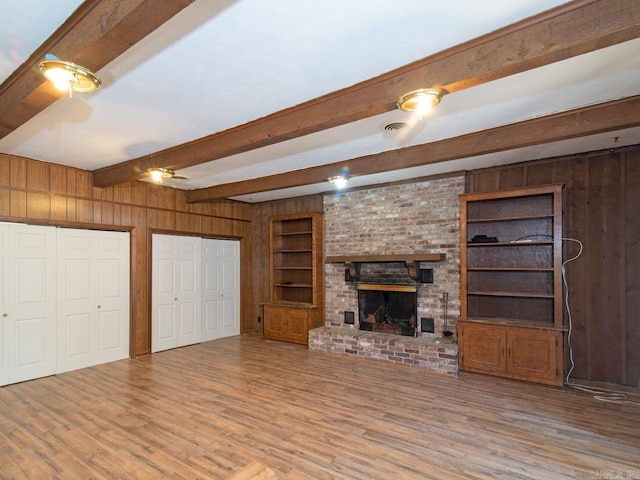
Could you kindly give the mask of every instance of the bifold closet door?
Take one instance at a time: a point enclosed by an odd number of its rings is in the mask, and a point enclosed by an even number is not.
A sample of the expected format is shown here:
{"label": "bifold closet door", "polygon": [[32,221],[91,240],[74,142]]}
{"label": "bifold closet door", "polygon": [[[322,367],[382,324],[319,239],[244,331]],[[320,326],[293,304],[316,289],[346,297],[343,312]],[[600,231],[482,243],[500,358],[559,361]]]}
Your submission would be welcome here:
{"label": "bifold closet door", "polygon": [[58,347],[57,368],[58,373],[126,358],[129,356],[130,290],[129,284],[130,240],[128,232],[85,230],[59,228],[57,242],[58,260],[57,343]]}
{"label": "bifold closet door", "polygon": [[153,234],[152,260],[152,353],[201,342],[201,238],[159,234]]}
{"label": "bifold closet door", "polygon": [[55,301],[56,281],[55,228],[13,224],[0,224],[0,386],[50,375],[56,373],[55,332],[56,320]]}
{"label": "bifold closet door", "polygon": [[239,241],[233,240],[209,239],[203,239],[203,288],[203,324],[202,341],[212,340],[240,334],[240,307],[239,303],[240,293],[240,274]]}

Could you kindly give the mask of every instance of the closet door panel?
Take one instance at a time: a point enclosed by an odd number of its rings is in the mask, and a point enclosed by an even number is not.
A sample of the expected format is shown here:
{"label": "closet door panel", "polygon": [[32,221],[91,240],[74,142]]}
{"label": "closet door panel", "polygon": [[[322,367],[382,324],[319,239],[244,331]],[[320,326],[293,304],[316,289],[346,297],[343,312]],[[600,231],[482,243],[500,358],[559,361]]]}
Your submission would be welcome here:
{"label": "closet door panel", "polygon": [[204,322],[202,339],[205,341],[240,334],[239,295],[239,242],[233,240],[203,239],[203,280]]}
{"label": "closet door panel", "polygon": [[217,240],[220,244],[220,251],[221,299],[222,297],[221,306],[222,311],[221,318],[221,326],[220,337],[226,337],[240,334],[240,313],[239,309],[240,289],[240,270],[239,241],[229,240]]}
{"label": "closet door panel", "polygon": [[8,225],[9,249],[7,257],[9,268],[4,280],[8,282],[8,300],[7,317],[2,317],[5,328],[5,345],[8,355],[7,367],[8,371],[8,384],[55,374],[56,368],[55,348],[56,344],[55,331],[56,322],[55,301],[56,274],[55,261],[55,228],[24,225]]}
{"label": "closet door panel", "polygon": [[103,361],[110,361],[128,357],[129,347],[130,297],[129,271],[130,267],[130,242],[129,235],[121,232],[100,232],[95,232],[97,237],[97,290],[96,294],[97,314],[95,345],[96,350]]}
{"label": "closet door panel", "polygon": [[221,318],[220,293],[220,245],[218,241],[210,239],[203,239],[203,289],[202,293],[203,299],[203,327],[202,340],[207,341],[220,338],[220,333],[221,327],[220,322]]}
{"label": "closet door panel", "polygon": [[200,238],[158,234],[153,234],[152,289],[152,352],[156,352],[200,342],[202,334],[201,305],[201,259]]}
{"label": "closet door panel", "polygon": [[8,301],[8,262],[9,228],[7,224],[0,223],[0,386],[8,384],[9,378],[9,354],[7,329],[9,320],[8,319],[9,306]]}
{"label": "closet door panel", "polygon": [[58,244],[59,274],[62,280],[58,294],[58,372],[62,372],[127,358],[129,342],[129,234],[125,232],[116,232],[69,229],[58,229]]}

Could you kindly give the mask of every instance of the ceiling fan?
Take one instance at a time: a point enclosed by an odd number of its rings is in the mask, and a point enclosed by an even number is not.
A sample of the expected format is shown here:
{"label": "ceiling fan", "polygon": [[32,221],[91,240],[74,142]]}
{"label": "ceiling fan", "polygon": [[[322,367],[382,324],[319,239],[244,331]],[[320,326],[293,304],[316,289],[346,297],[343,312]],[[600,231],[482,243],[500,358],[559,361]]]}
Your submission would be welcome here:
{"label": "ceiling fan", "polygon": [[151,177],[155,182],[160,183],[165,179],[181,180],[185,180],[188,178],[180,175],[176,175],[175,171],[167,168],[152,168],[147,171]]}

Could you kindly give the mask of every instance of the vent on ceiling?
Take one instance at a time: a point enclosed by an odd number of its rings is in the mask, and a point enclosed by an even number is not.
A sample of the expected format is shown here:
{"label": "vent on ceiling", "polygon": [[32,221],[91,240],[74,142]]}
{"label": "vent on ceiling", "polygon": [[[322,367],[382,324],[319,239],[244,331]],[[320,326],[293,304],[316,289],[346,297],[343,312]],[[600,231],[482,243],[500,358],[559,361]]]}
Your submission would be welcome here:
{"label": "vent on ceiling", "polygon": [[403,122],[394,122],[387,124],[383,127],[384,131],[390,132],[403,130],[404,129],[408,128],[408,124]]}

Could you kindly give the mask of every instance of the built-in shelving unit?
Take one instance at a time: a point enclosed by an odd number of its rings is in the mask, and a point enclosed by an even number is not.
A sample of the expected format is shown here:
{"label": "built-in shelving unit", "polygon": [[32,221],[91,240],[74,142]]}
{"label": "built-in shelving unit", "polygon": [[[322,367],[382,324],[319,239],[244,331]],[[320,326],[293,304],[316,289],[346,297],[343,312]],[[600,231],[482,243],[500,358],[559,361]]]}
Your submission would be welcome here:
{"label": "built-in shelving unit", "polygon": [[461,318],[458,324],[461,369],[557,385],[561,385],[563,378],[562,360],[563,330],[561,265],[562,261],[562,186],[552,185],[491,192],[465,194],[460,197],[461,263]]}
{"label": "built-in shelving unit", "polygon": [[307,213],[274,217],[270,218],[270,302],[264,306],[265,328],[264,337],[306,344],[308,329],[323,325],[323,301],[322,246],[322,213]]}

